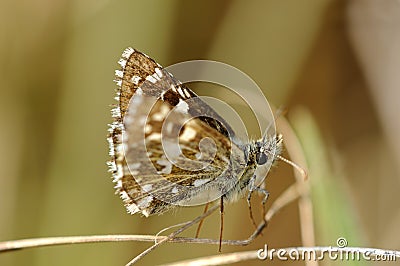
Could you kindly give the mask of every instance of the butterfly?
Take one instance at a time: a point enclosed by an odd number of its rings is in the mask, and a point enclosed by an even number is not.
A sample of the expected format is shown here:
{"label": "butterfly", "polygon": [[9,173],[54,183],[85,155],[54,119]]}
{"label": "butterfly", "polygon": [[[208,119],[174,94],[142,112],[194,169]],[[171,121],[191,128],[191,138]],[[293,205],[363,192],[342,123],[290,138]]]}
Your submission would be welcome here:
{"label": "butterfly", "polygon": [[231,202],[248,195],[248,202],[252,191],[262,191],[267,199],[268,194],[258,183],[257,169],[264,166],[269,168],[280,156],[282,149],[282,135],[266,135],[257,140],[247,141],[241,140],[230,125],[200,97],[174,77],[160,65],[148,56],[132,48],[126,48],[118,62],[122,69],[116,70],[117,94],[115,98],[117,102],[112,111],[113,121],[109,126],[109,134],[108,139],[111,159],[108,163],[115,185],[116,193],[120,195],[127,210],[131,214],[140,213],[147,217],[154,214],[161,214],[176,206],[190,206],[220,201],[222,211],[224,202]]}

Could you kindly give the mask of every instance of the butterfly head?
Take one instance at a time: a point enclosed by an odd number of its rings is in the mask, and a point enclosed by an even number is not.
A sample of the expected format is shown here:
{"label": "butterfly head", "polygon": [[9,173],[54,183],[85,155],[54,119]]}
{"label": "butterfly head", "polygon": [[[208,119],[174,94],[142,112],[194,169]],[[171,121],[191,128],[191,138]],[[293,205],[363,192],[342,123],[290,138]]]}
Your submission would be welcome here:
{"label": "butterfly head", "polygon": [[259,166],[266,164],[267,162],[272,163],[275,161],[276,155],[280,154],[282,149],[282,135],[279,134],[273,137],[264,137],[256,141],[252,142],[246,147],[245,152],[245,157],[248,165],[252,165],[251,164]]}

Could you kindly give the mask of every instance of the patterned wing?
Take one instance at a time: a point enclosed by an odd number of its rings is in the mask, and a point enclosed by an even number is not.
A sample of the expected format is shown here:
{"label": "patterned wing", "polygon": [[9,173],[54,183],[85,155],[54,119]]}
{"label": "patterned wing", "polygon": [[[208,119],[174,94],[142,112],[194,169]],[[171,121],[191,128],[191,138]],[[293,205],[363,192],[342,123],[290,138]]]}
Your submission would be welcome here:
{"label": "patterned wing", "polygon": [[111,161],[109,163],[117,191],[122,198],[129,213],[141,212],[145,216],[163,212],[174,205],[182,205],[197,204],[214,199],[223,194],[236,183],[244,162],[243,151],[230,140],[234,137],[234,132],[219,115],[193,92],[184,86],[153,60],[138,51],[128,48],[124,52],[119,62],[123,68],[116,71],[118,88],[117,93],[118,104],[113,110],[114,121],[110,126],[110,133],[109,137]]}

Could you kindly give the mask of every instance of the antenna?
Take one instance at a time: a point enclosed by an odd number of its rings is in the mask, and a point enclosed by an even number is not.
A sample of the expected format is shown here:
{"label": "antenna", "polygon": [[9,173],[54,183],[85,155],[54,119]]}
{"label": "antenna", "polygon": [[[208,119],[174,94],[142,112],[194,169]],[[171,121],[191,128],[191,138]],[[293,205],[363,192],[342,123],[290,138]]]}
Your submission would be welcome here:
{"label": "antenna", "polygon": [[263,136],[262,137],[263,142],[265,142],[267,138],[268,129],[275,123],[276,123],[277,119],[282,116],[287,112],[287,109],[283,107],[281,107],[276,110],[276,111],[272,121],[271,121],[267,127]]}
{"label": "antenna", "polygon": [[[308,175],[307,171],[295,163],[289,160],[278,154],[276,154],[276,158],[277,158],[286,163],[290,165],[296,169],[300,174],[303,178],[303,180],[307,180],[308,179]],[[287,111],[288,110],[284,107],[281,107],[277,109],[273,120],[272,120],[268,126],[262,139],[264,142],[266,139],[268,130],[271,125],[276,122],[279,117],[284,115]]]}
{"label": "antenna", "polygon": [[308,175],[306,171],[301,167],[295,163],[285,158],[280,155],[276,155],[277,158],[286,163],[290,165],[296,169],[301,175],[303,178],[303,180],[307,180],[308,179]]}

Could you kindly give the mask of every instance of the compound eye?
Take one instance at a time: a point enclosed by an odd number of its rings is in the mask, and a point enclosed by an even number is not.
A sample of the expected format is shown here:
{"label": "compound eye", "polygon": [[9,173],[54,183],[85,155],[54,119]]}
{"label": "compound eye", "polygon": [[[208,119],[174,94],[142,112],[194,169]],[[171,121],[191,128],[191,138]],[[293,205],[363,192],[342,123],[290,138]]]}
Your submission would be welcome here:
{"label": "compound eye", "polygon": [[261,152],[259,153],[257,153],[256,156],[256,160],[258,165],[262,165],[266,163],[268,159],[267,155],[265,153]]}

